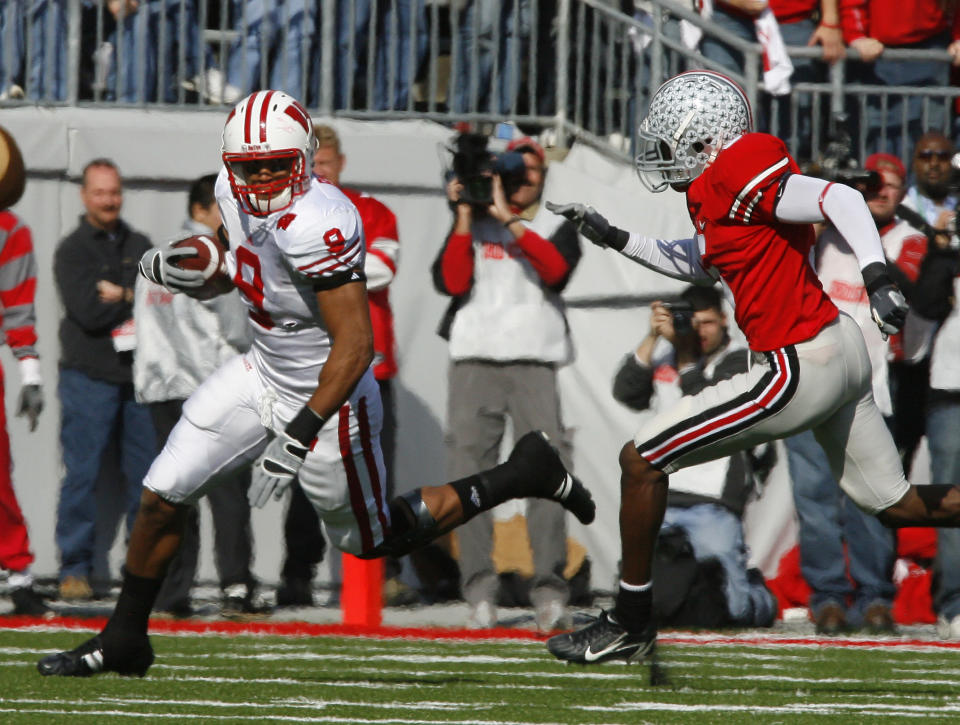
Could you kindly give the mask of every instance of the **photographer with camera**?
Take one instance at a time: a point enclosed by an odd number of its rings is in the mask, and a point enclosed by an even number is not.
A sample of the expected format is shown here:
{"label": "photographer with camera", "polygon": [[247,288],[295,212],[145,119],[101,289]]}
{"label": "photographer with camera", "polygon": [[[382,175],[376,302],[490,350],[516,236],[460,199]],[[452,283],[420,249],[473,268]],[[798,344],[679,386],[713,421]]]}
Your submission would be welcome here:
{"label": "photographer with camera", "polygon": [[[507,416],[511,419],[515,439],[536,428],[546,432],[570,470],[570,446],[561,420],[555,370],[572,356],[561,294],[581,256],[575,225],[541,206],[546,161],[543,149],[529,137],[512,141],[503,155],[490,154],[483,136],[463,134],[457,140],[453,175],[446,186],[455,224],[432,268],[437,291],[453,298],[440,332],[450,343],[447,449],[447,469],[457,479],[469,474],[479,462],[496,465]],[[548,631],[570,622],[565,608],[570,592],[562,575],[566,561],[566,526],[564,509],[550,500],[530,500],[526,513],[535,571],[530,591],[539,630]],[[496,600],[499,580],[492,561],[493,519],[486,512],[458,530],[462,592],[470,608],[469,627],[486,628],[496,625]]]}
{"label": "photographer with camera", "polygon": [[[755,477],[762,479],[772,466],[775,449],[772,444],[678,471],[672,475],[660,537],[686,536],[700,570],[701,587],[692,598],[694,583],[687,579],[678,591],[683,564],[662,553],[674,550],[677,546],[661,546],[658,556],[663,566],[676,570],[660,580],[673,582],[655,591],[654,610],[661,618],[661,623],[682,626],[771,626],[777,613],[777,603],[758,570],[748,570],[742,523],[745,505],[756,490]],[[746,347],[731,340],[719,290],[714,287],[690,286],[682,292],[678,303],[652,302],[650,330],[633,354],[627,356],[617,373],[613,385],[613,398],[635,410],[669,410],[685,395],[697,394],[704,388],[747,371],[750,354]],[[724,575],[718,580],[708,574],[711,559],[719,563]],[[683,608],[682,600],[697,599],[696,606]]]}

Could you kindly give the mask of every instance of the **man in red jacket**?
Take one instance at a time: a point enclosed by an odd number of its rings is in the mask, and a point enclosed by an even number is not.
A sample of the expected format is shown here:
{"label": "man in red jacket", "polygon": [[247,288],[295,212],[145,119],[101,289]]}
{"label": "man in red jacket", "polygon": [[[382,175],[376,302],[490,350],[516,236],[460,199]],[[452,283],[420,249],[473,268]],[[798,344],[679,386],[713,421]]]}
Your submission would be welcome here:
{"label": "man in red jacket", "polygon": [[[944,87],[949,84],[950,64],[931,60],[906,61],[883,58],[884,48],[900,48],[914,50],[949,50],[955,66],[960,64],[960,14],[949,0],[840,0],[840,15],[845,43],[860,51],[862,60],[872,64],[863,66],[854,79],[864,83],[889,86]],[[881,106],[881,99],[875,95],[868,100],[867,153],[888,151],[904,159],[911,155],[914,141],[928,128],[945,128],[946,102],[930,104],[928,117],[924,119],[923,98],[915,96],[905,100],[902,96],[893,95],[888,98],[885,111]],[[904,101],[908,104],[906,126],[902,121]]]}

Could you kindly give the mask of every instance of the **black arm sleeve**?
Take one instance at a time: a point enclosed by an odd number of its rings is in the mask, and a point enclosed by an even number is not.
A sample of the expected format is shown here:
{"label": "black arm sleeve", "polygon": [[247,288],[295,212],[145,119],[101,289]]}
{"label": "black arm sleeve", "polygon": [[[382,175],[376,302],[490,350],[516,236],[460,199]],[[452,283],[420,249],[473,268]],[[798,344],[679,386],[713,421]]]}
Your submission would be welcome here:
{"label": "black arm sleeve", "polygon": [[653,391],[653,373],[650,367],[640,364],[631,352],[625,359],[615,376],[613,386],[613,397],[621,403],[635,410],[641,411],[649,408]]}
{"label": "black arm sleeve", "polygon": [[567,273],[561,281],[550,288],[554,292],[559,293],[565,288],[582,255],[576,226],[566,219],[549,238],[568,264],[569,268]]}

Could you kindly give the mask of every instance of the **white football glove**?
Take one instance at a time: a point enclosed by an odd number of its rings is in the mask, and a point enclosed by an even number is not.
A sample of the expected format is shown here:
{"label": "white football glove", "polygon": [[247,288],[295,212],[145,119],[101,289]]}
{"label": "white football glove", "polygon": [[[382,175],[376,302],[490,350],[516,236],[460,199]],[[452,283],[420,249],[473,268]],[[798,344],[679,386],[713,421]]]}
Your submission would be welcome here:
{"label": "white football glove", "polygon": [[159,284],[176,293],[203,287],[206,281],[202,270],[188,270],[182,269],[175,264],[175,260],[185,257],[197,256],[198,252],[194,249],[189,247],[175,248],[168,245],[151,249],[144,253],[139,262],[139,270],[142,276],[154,283]]}
{"label": "white football glove", "polygon": [[296,476],[305,459],[308,449],[285,432],[281,432],[272,440],[253,466],[248,498],[250,505],[262,508],[272,495],[278,499],[282,497],[285,491]]}

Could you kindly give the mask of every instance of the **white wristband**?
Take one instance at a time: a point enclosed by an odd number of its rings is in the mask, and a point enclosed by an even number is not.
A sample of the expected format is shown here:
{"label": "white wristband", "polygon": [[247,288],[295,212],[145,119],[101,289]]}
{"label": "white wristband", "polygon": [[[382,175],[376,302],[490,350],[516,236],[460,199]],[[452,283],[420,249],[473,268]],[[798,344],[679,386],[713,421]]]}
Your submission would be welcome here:
{"label": "white wristband", "polygon": [[42,385],[42,376],[41,376],[39,359],[35,357],[25,357],[18,360],[20,376],[22,385]]}

